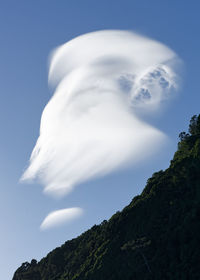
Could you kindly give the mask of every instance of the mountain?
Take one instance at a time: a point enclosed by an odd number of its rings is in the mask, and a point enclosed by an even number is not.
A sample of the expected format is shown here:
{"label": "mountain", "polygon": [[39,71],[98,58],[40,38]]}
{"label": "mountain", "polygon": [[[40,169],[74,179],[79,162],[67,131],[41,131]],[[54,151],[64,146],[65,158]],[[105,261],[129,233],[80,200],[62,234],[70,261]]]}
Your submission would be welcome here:
{"label": "mountain", "polygon": [[149,180],[141,195],[134,197],[131,203],[121,211],[113,215],[108,221],[103,221],[100,225],[96,225],[78,237],[67,242],[60,247],[55,249],[39,262],[33,259],[30,263],[26,262],[14,272],[13,280],[136,280],[163,280],[167,279],[184,280],[200,279],[200,116],[193,116],[190,122],[188,133],[183,132],[179,134],[180,140],[177,150],[168,168],[164,171],[155,172]]}

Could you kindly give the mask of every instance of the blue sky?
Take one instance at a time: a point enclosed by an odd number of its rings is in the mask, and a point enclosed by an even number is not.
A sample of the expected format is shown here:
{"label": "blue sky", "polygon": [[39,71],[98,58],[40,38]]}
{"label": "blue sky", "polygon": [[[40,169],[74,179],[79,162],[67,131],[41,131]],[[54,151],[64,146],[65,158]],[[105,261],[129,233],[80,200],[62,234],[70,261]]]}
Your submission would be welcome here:
{"label": "blue sky", "polygon": [[[6,280],[11,279],[13,272],[22,262],[29,261],[33,258],[39,259],[44,256],[52,249],[86,230],[94,224],[100,223],[104,219],[108,219],[112,214],[121,209],[130,202],[134,195],[138,194],[143,188],[147,179],[153,172],[167,167],[176,148],[179,132],[187,128],[190,117],[194,114],[198,114],[200,101],[199,92],[199,52],[200,46],[199,29],[200,25],[199,12],[200,5],[198,1],[143,1],[121,0],[99,1],[88,0],[80,1],[46,1],[2,1],[0,3],[0,32],[1,36],[0,53],[0,94],[1,98],[0,107],[0,123],[1,127],[0,148],[0,218],[1,222],[0,255],[0,278]],[[81,34],[104,29],[113,29],[132,30],[166,44],[177,53],[184,63],[182,87],[178,95],[163,111],[155,115],[148,120],[151,124],[163,131],[169,136],[170,140],[165,149],[148,161],[133,168],[113,173],[103,178],[84,183],[67,196],[59,200],[50,197],[43,194],[41,186],[36,184],[19,184],[19,180],[25,168],[32,149],[39,134],[40,116],[51,95],[47,82],[48,66],[48,54],[57,46]],[[39,226],[46,215],[52,210],[75,206],[79,206],[85,209],[84,215],[79,219],[59,228],[41,232]]]}

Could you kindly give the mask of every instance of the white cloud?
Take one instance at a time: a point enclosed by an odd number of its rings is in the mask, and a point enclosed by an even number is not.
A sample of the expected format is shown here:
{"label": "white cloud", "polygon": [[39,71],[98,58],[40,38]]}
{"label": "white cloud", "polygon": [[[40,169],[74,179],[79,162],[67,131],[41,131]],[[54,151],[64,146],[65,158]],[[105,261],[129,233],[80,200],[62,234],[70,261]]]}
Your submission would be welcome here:
{"label": "white cloud", "polygon": [[90,33],[76,38],[58,48],[53,52],[50,63],[49,76],[49,83],[56,87],[54,95],[44,109],[41,119],[40,135],[31,156],[29,165],[21,180],[30,180],[36,178],[45,186],[44,191],[59,197],[66,194],[79,184],[94,177],[102,176],[131,162],[136,162],[145,158],[157,150],[160,144],[165,140],[165,136],[162,132],[140,120],[137,115],[138,110],[151,112],[161,106],[161,102],[171,97],[171,89],[177,89],[177,78],[174,70],[177,60],[176,53],[160,43],[128,31],[107,30]]}
{"label": "white cloud", "polygon": [[83,210],[81,208],[75,207],[73,208],[68,208],[55,211],[49,213],[42,223],[40,227],[41,230],[46,230],[50,228],[59,226],[69,222],[74,219],[79,217],[83,214]]}

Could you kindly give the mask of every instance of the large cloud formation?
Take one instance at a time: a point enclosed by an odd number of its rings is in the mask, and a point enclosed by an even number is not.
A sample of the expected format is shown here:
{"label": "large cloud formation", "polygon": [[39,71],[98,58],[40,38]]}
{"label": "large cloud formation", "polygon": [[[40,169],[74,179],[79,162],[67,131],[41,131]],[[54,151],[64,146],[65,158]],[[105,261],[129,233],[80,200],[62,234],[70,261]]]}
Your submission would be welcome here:
{"label": "large cloud formation", "polygon": [[129,163],[141,160],[152,152],[156,150],[158,146],[165,138],[164,134],[155,128],[145,123],[138,118],[137,111],[152,111],[161,106],[162,102],[170,97],[171,89],[177,89],[177,79],[174,69],[177,59],[176,54],[167,47],[160,43],[129,31],[109,30],[90,33],[78,37],[57,48],[53,53],[51,57],[49,73],[49,83],[55,87],[55,92],[43,111],[41,119],[40,135],[34,148],[30,159],[30,163],[22,177],[22,181],[37,178],[45,187],[44,191],[60,197],[72,190],[74,186],[96,176],[101,176]]}

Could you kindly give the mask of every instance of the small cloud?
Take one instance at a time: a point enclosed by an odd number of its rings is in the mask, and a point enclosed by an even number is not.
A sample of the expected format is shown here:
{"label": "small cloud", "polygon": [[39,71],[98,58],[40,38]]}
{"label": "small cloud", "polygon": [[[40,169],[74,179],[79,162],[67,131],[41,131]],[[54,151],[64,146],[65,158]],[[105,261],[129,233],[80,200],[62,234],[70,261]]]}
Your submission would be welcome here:
{"label": "small cloud", "polygon": [[68,208],[54,211],[48,214],[46,218],[43,221],[40,227],[41,230],[46,230],[50,228],[57,227],[64,224],[69,222],[74,219],[80,217],[83,213],[83,209],[76,207],[72,208]]}

